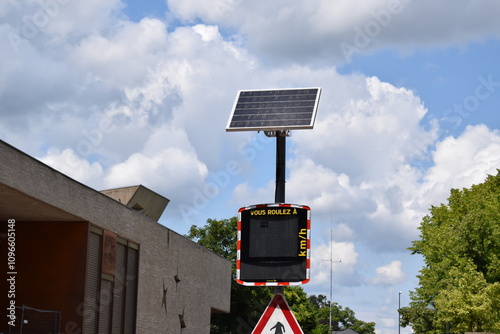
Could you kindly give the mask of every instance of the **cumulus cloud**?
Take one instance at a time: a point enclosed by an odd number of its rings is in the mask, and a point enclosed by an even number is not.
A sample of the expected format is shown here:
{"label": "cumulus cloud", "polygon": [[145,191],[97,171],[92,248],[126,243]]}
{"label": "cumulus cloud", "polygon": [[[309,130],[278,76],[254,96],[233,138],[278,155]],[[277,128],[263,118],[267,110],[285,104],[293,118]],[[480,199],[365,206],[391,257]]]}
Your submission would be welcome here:
{"label": "cumulus cloud", "polygon": [[64,174],[87,185],[90,185],[96,187],[100,187],[102,183],[102,178],[104,174],[102,166],[97,162],[90,163],[89,161],[81,157],[72,150],[70,149],[66,149],[59,151],[56,149],[52,149],[47,152],[47,154],[39,159],[42,162],[58,170]]}
{"label": "cumulus cloud", "polygon": [[400,283],[406,279],[406,275],[402,269],[402,265],[401,261],[395,260],[387,265],[376,268],[376,275],[371,279],[371,283],[377,285],[392,285]]}
{"label": "cumulus cloud", "polygon": [[[366,180],[365,189],[376,183],[387,183],[392,173],[397,173],[402,164],[410,160],[425,157],[428,147],[432,144],[435,137],[435,128],[426,131],[420,123],[427,112],[419,98],[412,92],[404,88],[398,88],[373,77],[367,78],[363,81],[355,77],[351,80],[344,77],[343,81],[349,86],[357,86],[355,90],[346,95],[332,91],[331,94],[340,94],[344,100],[335,101],[336,106],[330,106],[328,102],[319,109],[314,131],[296,133],[297,145],[296,154],[309,157],[316,161],[329,166],[340,172],[349,170],[351,181],[358,184]],[[324,109],[328,110],[321,115]]]}
{"label": "cumulus cloud", "polygon": [[[234,189],[233,194],[233,199],[231,202],[241,206],[249,205],[254,204],[264,204],[261,202],[266,202],[271,203],[274,197],[275,187],[275,182],[270,182],[264,187],[256,189],[250,185],[246,182],[238,184]],[[262,200],[266,198],[268,200]]]}
{"label": "cumulus cloud", "polygon": [[[138,23],[125,21],[121,22],[110,35],[96,34],[89,35],[81,40],[77,47],[71,52],[70,59],[73,64],[94,80],[122,88],[140,84],[149,71],[161,60],[167,46],[168,38],[165,24],[157,19],[145,18]],[[129,47],[132,40],[135,47]]]}
{"label": "cumulus cloud", "polygon": [[395,320],[391,318],[380,318],[381,323],[382,321],[382,326],[392,328],[396,326],[396,320]]}
{"label": "cumulus cloud", "polygon": [[[425,183],[424,187],[427,195],[439,194],[441,188],[446,189],[468,187],[473,184],[477,184],[483,182],[487,174],[496,174],[496,169],[500,164],[500,134],[498,130],[491,130],[486,126],[482,124],[475,126],[467,126],[464,132],[456,138],[451,136],[444,138],[441,142],[437,143],[435,151],[433,153],[433,160],[436,164],[428,170],[424,179]],[[434,197],[435,200],[444,200],[443,198],[439,198]]]}
{"label": "cumulus cloud", "polygon": [[[192,22],[198,19],[232,29],[245,37],[251,50],[265,58],[276,61],[312,62],[327,58],[336,62],[348,61],[353,54],[368,53],[381,48],[393,47],[405,51],[415,47],[461,45],[473,41],[480,41],[489,37],[498,37],[500,24],[494,14],[500,10],[500,4],[495,2],[479,3],[472,0],[462,0],[455,2],[444,1],[437,4],[430,0],[421,1],[401,0],[383,0],[371,1],[360,7],[356,2],[319,0],[305,1],[274,1],[270,3],[262,0],[249,2],[234,0],[219,0],[209,6],[201,0],[169,0],[168,5],[184,22]],[[442,12],[449,13],[443,18]]]}
{"label": "cumulus cloud", "polygon": [[170,10],[178,17],[185,21],[192,22],[199,18],[203,18],[204,21],[211,22],[220,22],[226,15],[230,15],[235,8],[237,6],[241,5],[241,0],[216,0],[209,3],[202,1],[193,0],[189,1],[167,1]]}
{"label": "cumulus cloud", "polygon": [[330,271],[331,259],[334,267],[334,272],[333,281],[337,284],[345,286],[358,286],[361,282],[361,277],[357,267],[359,255],[353,242],[333,242],[331,243],[318,245],[313,247],[312,251],[311,269],[312,275],[311,282],[315,285],[320,285],[330,281]]}
{"label": "cumulus cloud", "polygon": [[[203,178],[206,174],[206,166],[198,162],[191,152],[185,152],[177,148],[167,148],[162,151],[158,152],[151,156],[144,155],[143,153],[135,153],[122,163],[116,164],[110,168],[109,174],[106,178],[106,183],[111,187],[117,187],[126,183],[138,184],[142,183],[154,185],[157,189],[163,180],[167,180],[171,183],[178,183],[186,180]],[[176,161],[175,167],[168,163],[170,161]]]}
{"label": "cumulus cloud", "polygon": [[348,225],[344,223],[340,223],[333,228],[333,236],[334,234],[336,240],[352,240],[354,237],[354,231]]}
{"label": "cumulus cloud", "polygon": [[[152,134],[142,150],[131,155],[124,161],[110,167],[105,178],[105,183],[107,187],[112,188],[126,186],[132,184],[142,184],[165,194],[184,194],[183,196],[191,196],[181,189],[187,189],[199,186],[208,175],[208,171],[206,165],[198,159],[195,149],[191,145],[185,132],[180,129],[173,129],[166,127],[162,127]],[[175,201],[182,201],[183,197],[176,197]]]}

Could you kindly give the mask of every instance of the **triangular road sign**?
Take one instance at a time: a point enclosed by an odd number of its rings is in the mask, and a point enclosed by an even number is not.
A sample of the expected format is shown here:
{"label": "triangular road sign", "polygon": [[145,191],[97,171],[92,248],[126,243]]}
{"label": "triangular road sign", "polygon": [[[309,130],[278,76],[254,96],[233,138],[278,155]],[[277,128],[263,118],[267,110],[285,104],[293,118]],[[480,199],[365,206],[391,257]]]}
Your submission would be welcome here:
{"label": "triangular road sign", "polygon": [[288,305],[283,295],[279,294],[276,294],[271,301],[264,312],[251,334],[304,334]]}

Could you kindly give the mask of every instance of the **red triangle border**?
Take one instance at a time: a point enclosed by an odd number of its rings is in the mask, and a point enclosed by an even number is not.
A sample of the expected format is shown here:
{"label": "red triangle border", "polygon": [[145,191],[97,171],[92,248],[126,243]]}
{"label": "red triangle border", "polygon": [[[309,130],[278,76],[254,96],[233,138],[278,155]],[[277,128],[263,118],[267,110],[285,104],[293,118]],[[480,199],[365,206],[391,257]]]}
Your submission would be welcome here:
{"label": "red triangle border", "polygon": [[289,307],[283,295],[281,294],[276,294],[271,301],[264,312],[251,334],[261,334],[275,310],[279,306],[283,313],[286,319],[294,334],[304,334],[300,327],[297,321]]}

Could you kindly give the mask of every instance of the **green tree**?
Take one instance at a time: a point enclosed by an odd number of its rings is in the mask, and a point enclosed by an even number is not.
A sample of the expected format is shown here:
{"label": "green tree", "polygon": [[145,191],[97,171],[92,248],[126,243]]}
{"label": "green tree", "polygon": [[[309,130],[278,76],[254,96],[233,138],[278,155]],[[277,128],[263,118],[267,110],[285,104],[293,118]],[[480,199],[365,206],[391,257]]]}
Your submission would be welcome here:
{"label": "green tree", "polygon": [[[451,333],[458,333],[480,331],[500,332],[500,170],[496,176],[489,175],[483,184],[474,185],[469,189],[452,189],[447,205],[432,206],[429,215],[424,217],[420,226],[420,239],[413,242],[413,246],[409,248],[413,254],[422,254],[425,264],[419,275],[419,287],[411,293],[412,302],[409,307],[401,308],[402,326],[411,325],[415,333],[443,333],[446,329]],[[425,309],[431,300],[434,304],[436,311]]]}
{"label": "green tree", "polygon": [[232,262],[232,271],[233,279],[231,283],[231,314],[216,314],[212,316],[211,327],[211,333],[215,334],[246,333],[250,333],[254,327],[270,301],[273,295],[273,288],[261,287],[245,287],[235,282],[236,268],[235,270],[236,258],[237,226],[237,217],[219,220],[208,219],[205,226],[201,227],[193,225],[186,236],[201,245],[213,251]]}
{"label": "green tree", "polygon": [[[375,334],[375,322],[365,322],[360,320],[355,317],[355,312],[348,307],[344,308],[337,303],[333,303],[331,308],[332,314],[332,330],[337,331],[341,331],[351,329],[361,334]],[[313,295],[309,297],[310,304],[316,309],[317,319],[317,325],[313,334],[326,334],[329,332],[330,310],[330,303],[324,295],[319,295],[317,296]]]}
{"label": "green tree", "polygon": [[302,329],[305,333],[309,333],[315,329],[317,325],[317,311],[310,303],[306,293],[304,292],[302,287],[296,286],[291,287],[287,287],[284,292],[285,298],[300,325]]}

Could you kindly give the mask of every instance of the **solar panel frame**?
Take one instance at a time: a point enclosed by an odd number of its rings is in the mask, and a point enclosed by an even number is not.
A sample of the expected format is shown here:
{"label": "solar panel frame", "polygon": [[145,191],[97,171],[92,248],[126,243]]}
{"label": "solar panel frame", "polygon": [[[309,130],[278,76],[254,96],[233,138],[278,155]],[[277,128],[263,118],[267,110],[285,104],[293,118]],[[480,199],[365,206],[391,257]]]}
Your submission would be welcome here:
{"label": "solar panel frame", "polygon": [[254,90],[239,90],[235,99],[231,113],[226,127],[226,131],[275,131],[301,129],[312,129],[314,125],[317,109],[321,93],[321,87],[310,87],[308,88],[266,89]]}

